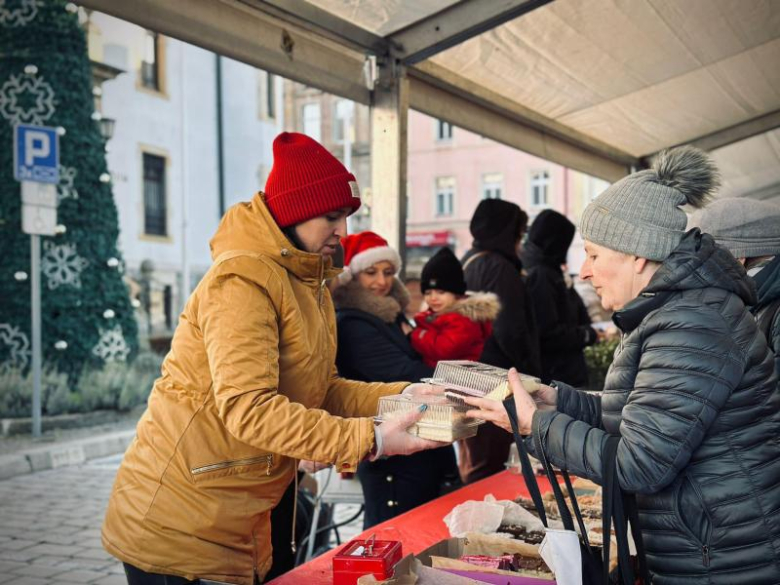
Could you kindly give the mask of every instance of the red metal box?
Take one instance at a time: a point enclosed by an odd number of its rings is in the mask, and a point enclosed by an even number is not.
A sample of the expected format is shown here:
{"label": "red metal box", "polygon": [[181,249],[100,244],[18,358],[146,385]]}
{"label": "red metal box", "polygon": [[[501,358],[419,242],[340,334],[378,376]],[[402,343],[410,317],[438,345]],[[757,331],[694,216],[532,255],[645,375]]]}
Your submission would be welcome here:
{"label": "red metal box", "polygon": [[367,540],[353,540],[343,547],[333,558],[333,585],[355,585],[359,577],[372,573],[377,579],[388,579],[394,575],[394,566],[402,557],[402,547],[400,542],[376,540],[372,537]]}

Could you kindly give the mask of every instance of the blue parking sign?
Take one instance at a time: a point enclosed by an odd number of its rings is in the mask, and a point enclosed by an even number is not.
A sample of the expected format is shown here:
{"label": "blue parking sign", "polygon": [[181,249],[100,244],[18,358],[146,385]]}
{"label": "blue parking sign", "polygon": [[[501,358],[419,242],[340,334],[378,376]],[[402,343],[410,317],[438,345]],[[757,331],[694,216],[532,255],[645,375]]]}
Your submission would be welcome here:
{"label": "blue parking sign", "polygon": [[48,183],[59,183],[59,154],[58,135],[55,128],[22,124],[17,124],[14,128],[14,175],[17,181],[28,181]]}

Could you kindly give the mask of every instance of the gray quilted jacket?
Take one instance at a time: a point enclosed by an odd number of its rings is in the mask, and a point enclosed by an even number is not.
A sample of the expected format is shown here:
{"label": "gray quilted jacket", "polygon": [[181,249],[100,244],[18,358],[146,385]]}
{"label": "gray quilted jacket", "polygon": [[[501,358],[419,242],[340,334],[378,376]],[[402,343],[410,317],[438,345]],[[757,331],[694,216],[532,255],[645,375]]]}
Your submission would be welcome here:
{"label": "gray quilted jacket", "polygon": [[545,454],[553,464],[601,484],[602,446],[608,433],[621,436],[617,465],[622,489],[636,494],[648,563],[655,584],[755,585],[780,583],[780,396],[770,351],[745,305],[755,302],[755,288],[740,265],[708,236],[693,229],[665,262],[642,293],[614,315],[623,334],[601,398],[559,384],[558,412],[536,412],[533,431],[541,433]]}

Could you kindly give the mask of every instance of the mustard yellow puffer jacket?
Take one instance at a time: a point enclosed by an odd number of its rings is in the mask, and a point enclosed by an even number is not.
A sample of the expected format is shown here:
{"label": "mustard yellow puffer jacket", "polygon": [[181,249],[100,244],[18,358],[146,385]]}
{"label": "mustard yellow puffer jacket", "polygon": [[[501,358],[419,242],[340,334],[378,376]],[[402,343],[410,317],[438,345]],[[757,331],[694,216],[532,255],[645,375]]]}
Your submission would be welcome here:
{"label": "mustard yellow puffer jacket", "polygon": [[375,444],[372,420],[379,396],[401,392],[406,384],[360,383],[339,378],[335,370],[336,328],[333,305],[324,281],[335,275],[328,259],[296,250],[271,218],[260,192],[250,202],[237,205],[226,213],[211,244],[214,263],[186,304],[148,406],[117,475],[102,531],[103,546],[113,555],[145,571],[250,585],[257,574],[261,580],[271,566],[270,511],[276,506],[294,476],[299,458],[332,463],[340,470],[353,472]]}

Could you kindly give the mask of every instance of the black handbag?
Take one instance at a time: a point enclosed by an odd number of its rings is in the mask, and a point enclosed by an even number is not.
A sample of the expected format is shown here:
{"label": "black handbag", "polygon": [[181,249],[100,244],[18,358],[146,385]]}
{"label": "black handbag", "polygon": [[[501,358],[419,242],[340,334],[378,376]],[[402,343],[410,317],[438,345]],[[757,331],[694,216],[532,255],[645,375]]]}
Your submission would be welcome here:
{"label": "black handbag", "polygon": [[[650,584],[645,564],[635,505],[632,498],[625,498],[617,480],[616,455],[619,438],[610,436],[606,443],[603,455],[605,484],[602,488],[602,531],[604,546],[597,547],[590,544],[586,528],[569,474],[564,470],[560,470],[574,513],[572,517],[554,470],[545,456],[539,431],[532,433],[535,447],[550,483],[564,528],[575,532],[574,522],[575,518],[579,529],[583,585],[606,585],[614,582],[609,570],[610,540],[611,526],[614,518],[618,553],[617,583],[632,585],[636,583],[630,559],[627,532],[627,522],[630,516],[632,531],[638,552],[640,571],[646,585]],[[525,483],[544,526],[548,528],[548,521],[540,491],[523,437],[519,434],[514,400],[511,396],[504,403],[513,431]]]}

